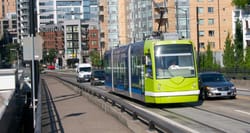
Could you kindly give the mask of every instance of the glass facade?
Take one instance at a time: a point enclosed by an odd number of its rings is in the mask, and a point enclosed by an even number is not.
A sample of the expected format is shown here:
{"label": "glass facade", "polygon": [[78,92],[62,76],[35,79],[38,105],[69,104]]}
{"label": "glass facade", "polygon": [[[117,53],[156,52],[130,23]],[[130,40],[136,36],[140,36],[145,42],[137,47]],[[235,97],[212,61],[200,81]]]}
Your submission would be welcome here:
{"label": "glass facade", "polygon": [[118,16],[118,7],[119,1],[117,0],[110,0],[108,3],[109,14],[108,21],[108,33],[109,47],[111,48],[119,45],[119,34],[118,27],[119,29]]}
{"label": "glass facade", "polygon": [[150,0],[131,0],[128,3],[129,6],[127,8],[128,18],[127,18],[130,23],[131,21],[130,27],[129,25],[128,31],[130,31],[127,36],[129,37],[129,39],[131,42],[143,40],[143,36],[150,35],[151,35],[153,30],[152,19],[152,1]]}

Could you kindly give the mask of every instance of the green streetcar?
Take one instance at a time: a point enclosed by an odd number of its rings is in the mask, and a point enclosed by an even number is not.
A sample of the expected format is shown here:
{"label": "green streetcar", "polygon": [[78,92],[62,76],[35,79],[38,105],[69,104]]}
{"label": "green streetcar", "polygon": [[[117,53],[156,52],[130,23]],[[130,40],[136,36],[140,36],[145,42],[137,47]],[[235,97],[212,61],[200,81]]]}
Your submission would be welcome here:
{"label": "green streetcar", "polygon": [[199,96],[198,75],[197,70],[195,53],[193,45],[191,41],[187,40],[144,40],[146,41],[138,42],[116,48],[110,50],[106,52],[104,56],[105,74],[106,74],[105,81],[105,86],[110,89],[112,92],[127,96],[131,98],[136,99],[142,101],[146,103],[165,104],[170,103],[176,103],[197,102]]}

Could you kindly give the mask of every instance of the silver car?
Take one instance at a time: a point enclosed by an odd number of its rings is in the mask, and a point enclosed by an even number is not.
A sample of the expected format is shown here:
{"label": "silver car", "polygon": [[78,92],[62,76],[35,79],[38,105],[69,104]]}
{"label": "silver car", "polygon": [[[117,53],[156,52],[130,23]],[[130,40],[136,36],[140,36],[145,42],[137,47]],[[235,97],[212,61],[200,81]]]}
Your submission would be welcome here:
{"label": "silver car", "polygon": [[235,99],[237,93],[236,88],[232,82],[226,80],[222,74],[217,72],[205,72],[199,74],[199,79],[200,95],[200,99],[204,100],[204,99],[208,98],[217,97],[228,97],[232,99]]}

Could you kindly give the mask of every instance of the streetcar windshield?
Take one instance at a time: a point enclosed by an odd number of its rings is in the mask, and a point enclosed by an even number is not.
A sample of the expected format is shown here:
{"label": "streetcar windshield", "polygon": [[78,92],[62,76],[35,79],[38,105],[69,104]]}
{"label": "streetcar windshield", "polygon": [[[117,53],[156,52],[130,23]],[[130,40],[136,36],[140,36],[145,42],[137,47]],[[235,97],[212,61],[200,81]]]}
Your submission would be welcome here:
{"label": "streetcar windshield", "polygon": [[190,77],[196,76],[195,75],[195,69],[193,51],[192,45],[186,44],[174,44],[170,45],[160,45],[155,47],[155,60],[156,74],[156,78],[159,79],[169,78],[177,76]]}

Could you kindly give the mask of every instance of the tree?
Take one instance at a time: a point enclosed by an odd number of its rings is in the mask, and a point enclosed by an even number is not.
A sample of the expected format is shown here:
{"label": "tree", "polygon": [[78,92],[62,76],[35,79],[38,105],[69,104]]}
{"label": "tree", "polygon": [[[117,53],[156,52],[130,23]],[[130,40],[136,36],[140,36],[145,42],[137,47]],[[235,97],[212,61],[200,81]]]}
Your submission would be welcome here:
{"label": "tree", "polygon": [[234,65],[234,63],[233,63],[235,58],[234,57],[234,47],[233,47],[231,38],[229,33],[228,33],[225,43],[225,47],[223,57],[223,63],[226,69],[233,69]]}
{"label": "tree", "polygon": [[237,68],[241,68],[243,65],[243,57],[244,59],[243,51],[244,53],[243,48],[243,37],[242,24],[240,20],[238,19],[236,22],[236,28],[235,35],[234,44],[235,54],[235,58],[238,60],[235,60],[235,67]]}
{"label": "tree", "polygon": [[245,69],[250,70],[250,47],[247,47],[246,49],[246,53],[245,57],[244,66]]}
{"label": "tree", "polygon": [[212,52],[210,44],[208,44],[207,47],[206,52],[201,54],[202,55],[201,57],[202,69],[205,70],[215,70],[219,68],[219,66],[216,62],[213,57],[213,52]]}
{"label": "tree", "polygon": [[93,66],[97,67],[101,67],[102,65],[100,58],[100,54],[97,50],[93,50],[90,52],[90,56],[91,60]]}
{"label": "tree", "polygon": [[207,45],[207,48],[204,59],[205,61],[204,65],[205,69],[211,69],[213,64],[213,55],[211,50],[211,46],[209,45]]}
{"label": "tree", "polygon": [[249,5],[250,1],[248,0],[232,0],[232,4],[240,8],[245,8],[247,5],[248,3]]}
{"label": "tree", "polygon": [[54,60],[57,56],[57,51],[54,49],[49,49],[49,52],[47,57],[48,59],[48,61],[51,65],[54,61]]}

